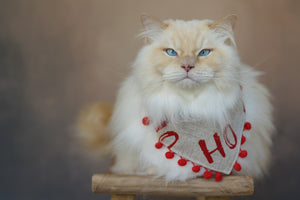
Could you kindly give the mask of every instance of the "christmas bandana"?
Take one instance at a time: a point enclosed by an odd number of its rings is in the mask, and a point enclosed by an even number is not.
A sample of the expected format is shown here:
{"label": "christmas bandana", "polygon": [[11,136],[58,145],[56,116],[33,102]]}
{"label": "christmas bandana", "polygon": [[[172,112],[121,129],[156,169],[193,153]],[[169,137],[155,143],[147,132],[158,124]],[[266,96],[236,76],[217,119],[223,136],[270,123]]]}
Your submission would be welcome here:
{"label": "christmas bandana", "polygon": [[245,121],[245,109],[242,101],[240,98],[233,108],[228,111],[229,115],[228,116],[227,124],[222,126],[203,120],[196,120],[182,121],[175,123],[164,123],[161,127],[157,129],[157,133],[159,136],[159,142],[155,145],[159,149],[161,144],[165,146],[170,150],[166,154],[166,158],[172,158],[176,154],[182,158],[182,161],[178,162],[182,166],[186,164],[186,160],[190,161],[195,165],[201,166],[213,171],[220,172],[226,174],[230,173],[239,155],[241,142]]}

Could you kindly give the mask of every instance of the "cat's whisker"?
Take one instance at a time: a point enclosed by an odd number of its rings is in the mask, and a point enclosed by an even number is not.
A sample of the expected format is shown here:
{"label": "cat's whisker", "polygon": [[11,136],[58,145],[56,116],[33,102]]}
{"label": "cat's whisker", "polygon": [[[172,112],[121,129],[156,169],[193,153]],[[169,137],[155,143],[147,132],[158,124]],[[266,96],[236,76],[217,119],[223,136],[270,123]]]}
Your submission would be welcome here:
{"label": "cat's whisker", "polygon": [[210,79],[216,81],[214,80],[220,81],[218,80],[229,81],[234,81],[238,83],[245,84],[246,84],[246,82],[242,80],[237,79],[228,77],[224,78],[226,77],[209,77]]}
{"label": "cat's whisker", "polygon": [[186,77],[186,75],[182,73],[178,73],[174,72],[172,73],[165,74],[161,77],[163,77],[163,79],[173,81],[171,80],[175,81],[180,80]]}

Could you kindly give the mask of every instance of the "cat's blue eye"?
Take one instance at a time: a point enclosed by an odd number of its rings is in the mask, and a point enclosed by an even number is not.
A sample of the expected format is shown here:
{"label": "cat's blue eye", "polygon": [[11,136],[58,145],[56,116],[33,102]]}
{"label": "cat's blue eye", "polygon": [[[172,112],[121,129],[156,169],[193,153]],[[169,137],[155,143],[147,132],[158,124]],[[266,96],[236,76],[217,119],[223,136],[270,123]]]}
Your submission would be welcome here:
{"label": "cat's blue eye", "polygon": [[206,56],[212,51],[209,49],[202,49],[198,55],[199,56]]}
{"label": "cat's blue eye", "polygon": [[177,52],[173,49],[169,48],[164,50],[166,51],[165,52],[170,56],[177,56]]}

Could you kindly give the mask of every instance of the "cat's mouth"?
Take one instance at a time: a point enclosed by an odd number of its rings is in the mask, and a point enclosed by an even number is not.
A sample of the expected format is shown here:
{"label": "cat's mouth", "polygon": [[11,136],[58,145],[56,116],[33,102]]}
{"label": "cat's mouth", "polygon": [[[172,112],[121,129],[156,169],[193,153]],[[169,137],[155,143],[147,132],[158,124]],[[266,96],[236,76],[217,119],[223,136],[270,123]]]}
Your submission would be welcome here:
{"label": "cat's mouth", "polygon": [[189,80],[195,82],[197,81],[195,80],[190,76],[188,74],[180,80],[178,81],[182,81]]}
{"label": "cat's mouth", "polygon": [[178,84],[183,85],[181,84],[188,86],[186,85],[192,86],[190,85],[194,85],[198,82],[196,80],[191,77],[187,75],[188,76],[186,76],[182,78],[177,81]]}
{"label": "cat's mouth", "polygon": [[186,74],[185,76],[181,78],[176,81],[177,82],[176,84],[181,87],[186,88],[191,88],[198,87],[198,86],[208,82],[209,80],[210,82],[210,79],[205,77],[206,78],[193,77],[193,75]]}
{"label": "cat's mouth", "polygon": [[196,80],[189,76],[186,76],[176,81],[176,83],[177,87],[185,89],[198,87],[199,83]]}
{"label": "cat's mouth", "polygon": [[199,87],[203,82],[207,82],[201,79],[198,74],[190,73],[178,73],[173,72],[175,73],[168,73],[163,76],[164,79],[168,82],[172,83],[181,88],[185,88],[184,89],[188,88],[192,88]]}

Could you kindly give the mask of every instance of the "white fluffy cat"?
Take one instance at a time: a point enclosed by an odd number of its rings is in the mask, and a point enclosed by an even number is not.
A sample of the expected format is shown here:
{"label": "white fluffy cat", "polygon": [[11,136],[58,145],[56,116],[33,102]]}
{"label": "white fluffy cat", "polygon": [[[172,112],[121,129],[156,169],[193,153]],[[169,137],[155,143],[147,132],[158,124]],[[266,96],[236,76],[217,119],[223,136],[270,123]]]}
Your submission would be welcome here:
{"label": "white fluffy cat", "polygon": [[[194,20],[190,21],[174,20],[161,21],[146,15],[142,15],[142,22],[145,28],[141,35],[145,40],[145,44],[138,54],[133,66],[131,74],[122,85],[115,104],[108,131],[105,127],[99,131],[104,135],[110,135],[110,145],[112,153],[115,158],[115,163],[111,169],[113,173],[132,174],[152,174],[164,177],[168,180],[184,180],[203,175],[204,167],[197,173],[190,170],[192,164],[188,163],[184,166],[179,166],[176,159],[166,159],[164,155],[167,149],[158,149],[154,147],[158,139],[155,129],[164,121],[172,122],[181,119],[205,119],[220,125],[226,123],[228,110],[234,105],[240,96],[240,86],[242,86],[243,99],[246,112],[246,121],[251,122],[253,128],[245,135],[247,142],[242,146],[248,153],[247,158],[238,160],[242,167],[242,171],[232,173],[251,175],[259,178],[267,169],[270,159],[270,150],[273,127],[271,114],[272,110],[267,89],[256,80],[260,73],[240,62],[232,31],[236,21],[236,15],[231,15],[217,21],[207,20]],[[142,120],[146,115],[152,123],[148,126],[143,125]],[[99,112],[95,110],[88,115],[103,116],[100,108]],[[96,125],[101,126],[98,121]]]}

